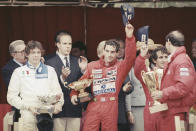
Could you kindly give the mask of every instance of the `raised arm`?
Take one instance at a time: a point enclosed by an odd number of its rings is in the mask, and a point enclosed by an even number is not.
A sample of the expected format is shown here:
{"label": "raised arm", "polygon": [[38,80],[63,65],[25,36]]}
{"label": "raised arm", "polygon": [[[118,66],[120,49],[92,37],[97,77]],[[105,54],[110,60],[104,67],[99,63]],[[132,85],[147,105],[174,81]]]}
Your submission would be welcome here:
{"label": "raised arm", "polygon": [[126,78],[127,74],[130,70],[135,60],[136,54],[136,46],[135,37],[133,36],[133,32],[134,28],[131,24],[127,24],[125,28],[126,36],[126,40],[125,44],[126,42],[125,51],[125,57],[123,61],[122,60],[119,67],[119,71],[122,72],[122,76],[123,77],[119,78],[121,82],[122,81]]}

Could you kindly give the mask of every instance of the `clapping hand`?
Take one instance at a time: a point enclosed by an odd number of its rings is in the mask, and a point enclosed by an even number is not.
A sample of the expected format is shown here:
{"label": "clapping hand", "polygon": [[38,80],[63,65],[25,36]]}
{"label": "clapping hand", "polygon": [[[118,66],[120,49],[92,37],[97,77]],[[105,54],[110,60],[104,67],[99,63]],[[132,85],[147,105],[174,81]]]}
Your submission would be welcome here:
{"label": "clapping hand", "polygon": [[78,63],[81,70],[81,72],[85,72],[88,62],[87,58],[83,56],[80,56],[79,60],[78,58]]}
{"label": "clapping hand", "polygon": [[62,66],[62,76],[63,80],[64,80],[68,77],[71,72],[71,70],[67,67]]}

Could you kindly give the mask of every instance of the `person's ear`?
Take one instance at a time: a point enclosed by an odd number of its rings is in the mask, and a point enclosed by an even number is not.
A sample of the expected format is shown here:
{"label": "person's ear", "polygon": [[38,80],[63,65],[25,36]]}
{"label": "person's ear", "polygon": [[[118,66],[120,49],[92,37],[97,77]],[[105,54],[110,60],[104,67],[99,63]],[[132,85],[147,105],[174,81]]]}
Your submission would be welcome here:
{"label": "person's ear", "polygon": [[58,41],[56,44],[57,48],[59,48],[60,44]]}
{"label": "person's ear", "polygon": [[153,62],[156,66],[156,60],[152,59]]}
{"label": "person's ear", "polygon": [[16,53],[11,53],[11,56],[14,57],[15,57]]}

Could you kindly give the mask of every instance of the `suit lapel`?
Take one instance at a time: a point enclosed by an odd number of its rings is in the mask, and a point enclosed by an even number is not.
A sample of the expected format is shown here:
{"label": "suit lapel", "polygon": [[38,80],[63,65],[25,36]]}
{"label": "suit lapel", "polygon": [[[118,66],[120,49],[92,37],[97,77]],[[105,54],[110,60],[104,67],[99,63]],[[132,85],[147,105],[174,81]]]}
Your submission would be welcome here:
{"label": "suit lapel", "polygon": [[12,62],[12,67],[11,68],[15,69],[21,66],[12,59],[11,64]]}
{"label": "suit lapel", "polygon": [[57,69],[56,67],[56,69],[58,73],[58,76],[60,76],[62,71],[60,70],[62,70],[62,66],[64,66],[63,62],[62,61],[58,55],[57,54],[55,60],[57,61],[55,62],[56,64]]}

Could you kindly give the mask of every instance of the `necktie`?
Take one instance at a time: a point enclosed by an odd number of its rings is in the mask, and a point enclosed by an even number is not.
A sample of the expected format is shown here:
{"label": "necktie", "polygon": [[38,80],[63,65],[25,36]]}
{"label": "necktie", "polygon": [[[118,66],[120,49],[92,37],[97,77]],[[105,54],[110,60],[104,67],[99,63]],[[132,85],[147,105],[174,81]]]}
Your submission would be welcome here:
{"label": "necktie", "polygon": [[66,67],[70,67],[69,66],[68,58],[66,57],[64,58],[66,62]]}

